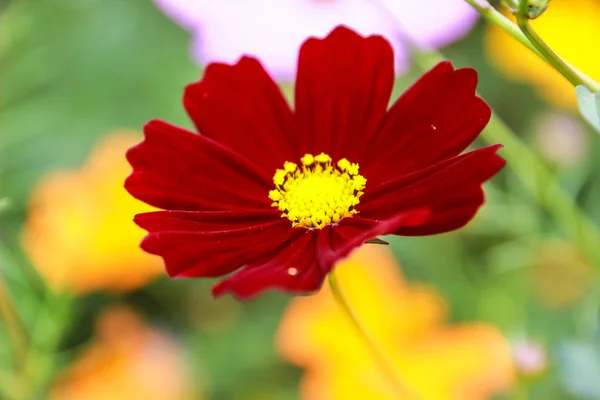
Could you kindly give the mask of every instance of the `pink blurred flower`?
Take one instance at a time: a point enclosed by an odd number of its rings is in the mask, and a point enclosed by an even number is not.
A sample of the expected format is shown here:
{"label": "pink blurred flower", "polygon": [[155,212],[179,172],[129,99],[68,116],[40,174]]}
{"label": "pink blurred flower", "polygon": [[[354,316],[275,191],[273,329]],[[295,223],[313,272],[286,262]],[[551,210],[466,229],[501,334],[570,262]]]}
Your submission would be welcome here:
{"label": "pink blurred flower", "polygon": [[269,72],[278,79],[293,80],[296,70],[296,57],[301,44],[308,36],[324,36],[336,26],[343,23],[364,35],[381,34],[391,41],[395,51],[397,73],[403,72],[408,67],[408,51],[401,38],[407,38],[426,48],[436,48],[448,44],[466,34],[476,21],[477,14],[464,0],[432,0],[425,2],[409,0],[185,0],[154,0],[160,9],[192,34],[192,53],[195,61],[202,65],[212,62],[235,63],[242,54],[251,54],[261,59]]}
{"label": "pink blurred flower", "polygon": [[513,353],[515,365],[519,373],[528,376],[533,376],[541,373],[548,367],[548,362],[546,352],[540,344],[534,341],[522,339],[513,344]]}

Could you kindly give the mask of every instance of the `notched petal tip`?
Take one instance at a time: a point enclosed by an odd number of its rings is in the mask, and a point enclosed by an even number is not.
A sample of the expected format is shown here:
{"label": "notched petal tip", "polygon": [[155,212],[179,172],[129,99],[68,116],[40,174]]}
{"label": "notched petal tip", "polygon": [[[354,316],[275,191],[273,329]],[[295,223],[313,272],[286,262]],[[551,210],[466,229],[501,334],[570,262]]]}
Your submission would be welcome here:
{"label": "notched petal tip", "polygon": [[223,91],[224,82],[230,81],[232,77],[243,77],[247,75],[247,79],[253,79],[257,71],[266,75],[265,69],[261,62],[255,57],[247,55],[242,55],[235,63],[231,64],[216,62],[209,63],[206,67],[202,76],[199,80],[186,85],[183,92],[182,101],[185,109],[199,130],[197,122],[193,119],[197,113],[196,108],[201,106],[201,101],[203,101],[215,91]]}
{"label": "notched petal tip", "polygon": [[476,83],[478,79],[478,73],[474,68],[468,67],[455,68],[453,62],[450,60],[444,60],[439,62],[425,73],[423,76],[431,73],[442,74],[447,74],[452,73],[454,79],[459,79],[467,81],[473,81]]}
{"label": "notched petal tip", "polygon": [[454,71],[455,70],[454,66],[451,60],[444,60],[439,62],[429,71],[436,70]]}
{"label": "notched petal tip", "polygon": [[154,211],[156,212],[151,212],[136,214],[133,219],[133,221],[136,225],[145,230],[149,232],[150,232],[149,224],[150,224],[152,216],[157,214],[167,212],[165,211]]}
{"label": "notched petal tip", "polygon": [[143,140],[137,144],[129,148],[126,152],[126,158],[130,164],[135,170],[141,163],[140,159],[142,158],[143,154],[149,150],[160,137],[165,135],[167,130],[172,129],[179,129],[165,121],[158,119],[153,119],[144,124],[143,129]]}
{"label": "notched petal tip", "polygon": [[[321,40],[349,40],[362,39],[365,38],[356,31],[350,27],[343,24],[339,24],[329,31]],[[316,37],[311,37],[316,39]]]}
{"label": "notched petal tip", "polygon": [[144,237],[140,243],[140,248],[145,251],[151,254],[158,255],[160,256],[160,252],[157,248],[157,244],[159,243],[158,236],[161,234],[157,233],[149,233]]}
{"label": "notched petal tip", "polygon": [[476,70],[472,68],[467,67],[463,68],[456,69],[452,75],[452,79],[458,83],[456,84],[464,90],[469,91],[474,97],[478,81],[478,74]]}
{"label": "notched petal tip", "polygon": [[496,159],[496,158],[502,161],[504,166],[506,164],[506,160],[499,155],[498,152],[499,151],[503,148],[504,148],[504,144],[495,144],[486,147],[480,150],[488,149],[487,151],[491,152],[490,153],[490,157]]}
{"label": "notched petal tip", "polygon": [[320,43],[336,48],[342,45],[346,45],[353,42],[356,43],[363,41],[366,43],[382,45],[393,55],[393,49],[388,39],[381,35],[375,34],[365,36],[353,29],[345,25],[341,24],[335,27],[323,37],[311,36],[304,41],[300,48],[300,53],[305,47],[309,48]]}
{"label": "notched petal tip", "polygon": [[137,157],[138,153],[143,152],[148,140],[155,136],[162,125],[167,123],[161,120],[157,119],[152,119],[144,124],[143,129],[143,140],[131,147],[125,152],[125,156],[130,165],[135,169],[136,165]]}
{"label": "notched petal tip", "polygon": [[205,69],[203,75],[199,80],[186,85],[184,89],[183,98],[183,102],[186,109],[196,103],[198,99],[208,94],[208,89],[216,82],[221,83],[231,78],[232,74],[237,76],[242,75],[247,75],[251,72],[259,71],[266,74],[263,64],[255,57],[248,55],[241,55],[235,63],[230,64],[219,62],[213,62],[208,64]]}
{"label": "notched petal tip", "polygon": [[147,133],[147,128],[152,128],[160,126],[161,124],[165,124],[166,122],[162,120],[155,118],[154,118],[145,123],[143,127],[144,131],[144,133]]}
{"label": "notched petal tip", "polygon": [[157,137],[164,134],[165,131],[169,129],[180,129],[175,126],[163,120],[159,119],[152,119],[144,124],[143,129],[144,139],[141,143],[133,147],[137,147],[152,140]]}
{"label": "notched petal tip", "polygon": [[421,87],[426,87],[429,85],[422,85],[426,82],[439,86],[450,88],[455,87],[459,87],[464,90],[467,89],[475,96],[475,91],[478,81],[478,74],[476,70],[469,67],[455,68],[451,60],[445,60],[438,63],[433,67],[422,75],[415,83],[421,82]]}
{"label": "notched petal tip", "polygon": [[479,120],[482,126],[482,130],[488,124],[490,120],[492,115],[492,111],[490,107],[486,101],[479,97],[475,95],[472,106],[472,112],[474,116],[479,116]]}
{"label": "notched petal tip", "polygon": [[[494,171],[493,171],[488,179],[492,177],[502,169],[507,163],[507,161],[497,152],[505,146],[502,144],[497,144],[489,147],[495,151],[490,155],[491,157],[490,164],[496,165],[495,166]],[[484,181],[482,184],[485,183]]]}
{"label": "notched petal tip", "polygon": [[363,35],[351,28],[343,24],[340,24],[333,28],[322,40],[328,40],[332,41],[337,40],[349,41],[350,40],[375,40],[379,41],[382,40],[389,44],[388,39],[383,36],[379,34]]}
{"label": "notched petal tip", "polygon": [[147,144],[148,140],[157,135],[159,130],[165,125],[168,125],[168,123],[159,119],[152,119],[145,123],[142,130],[144,134],[144,139],[136,145],[132,146],[125,152],[125,156],[130,164],[135,161],[134,156],[139,151]]}
{"label": "notched petal tip", "polygon": [[439,62],[427,71],[413,84],[414,87],[418,81],[427,80],[438,81],[439,77],[444,77],[454,73],[455,69],[452,61],[448,60],[444,60]]}
{"label": "notched petal tip", "polygon": [[505,144],[496,144],[488,146],[491,150],[492,149],[496,151],[496,152],[505,146],[503,145]]}
{"label": "notched petal tip", "polygon": [[221,281],[214,284],[211,291],[213,299],[217,299],[225,295],[229,294],[237,300],[241,302],[247,302],[252,300],[269,290],[274,291],[278,291],[293,296],[310,296],[318,293],[321,289],[325,280],[326,275],[325,273],[315,286],[310,289],[294,290],[284,286],[278,286],[266,287],[259,290],[250,292],[233,287],[227,281]]}

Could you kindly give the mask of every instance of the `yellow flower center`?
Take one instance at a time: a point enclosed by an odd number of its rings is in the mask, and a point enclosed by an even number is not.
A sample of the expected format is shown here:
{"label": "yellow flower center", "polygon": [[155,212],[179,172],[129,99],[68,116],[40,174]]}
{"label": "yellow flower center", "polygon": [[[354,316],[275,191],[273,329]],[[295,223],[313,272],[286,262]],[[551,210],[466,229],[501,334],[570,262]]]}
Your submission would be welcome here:
{"label": "yellow flower center", "polygon": [[273,179],[276,189],[269,192],[269,198],[274,201],[272,205],[283,212],[282,217],[286,217],[293,222],[293,227],[300,226],[310,228],[321,228],[330,223],[336,223],[341,219],[357,213],[355,208],[366,184],[366,179],[358,173],[359,165],[342,158],[333,166],[331,157],[326,154],[322,153],[315,156],[307,154],[301,158],[301,167],[292,162],[286,161],[283,169],[277,169]]}

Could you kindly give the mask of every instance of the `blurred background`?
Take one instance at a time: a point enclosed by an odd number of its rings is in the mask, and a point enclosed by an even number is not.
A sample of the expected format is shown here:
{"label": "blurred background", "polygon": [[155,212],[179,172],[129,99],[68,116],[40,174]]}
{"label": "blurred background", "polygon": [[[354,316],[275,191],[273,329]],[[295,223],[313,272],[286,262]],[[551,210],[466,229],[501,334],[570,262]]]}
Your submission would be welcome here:
{"label": "blurred background", "polygon": [[[130,170],[123,156],[126,149],[141,140],[142,124],[156,117],[191,129],[180,100],[185,85],[201,78],[204,66],[211,61],[233,62],[243,53],[258,55],[289,96],[293,89],[296,53],[307,36],[324,35],[341,22],[364,34],[381,33],[392,41],[397,55],[396,97],[424,71],[410,60],[408,41],[426,50],[439,50],[458,67],[470,66],[478,70],[480,94],[553,173],[574,202],[597,224],[600,216],[600,137],[578,116],[573,88],[506,34],[486,24],[461,0],[416,1],[319,0],[154,0],[4,0],[0,2],[0,374],[0,398],[5,399],[391,399],[395,398],[359,340],[335,307],[326,288],[316,296],[294,299],[280,293],[269,293],[245,304],[228,297],[215,300],[210,295],[211,280],[171,280],[164,275],[160,259],[143,253],[137,246],[144,233],[130,222],[134,214],[151,209],[131,199],[121,187]],[[487,202],[475,219],[463,230],[433,237],[389,237],[390,247],[368,246],[338,268],[349,299],[391,357],[405,382],[427,399],[600,399],[600,346],[597,270],[518,179],[509,166],[485,186]],[[596,79],[600,78],[600,55],[589,50],[600,33],[600,5],[594,0],[553,0],[548,11],[534,23],[540,34],[561,55]]]}

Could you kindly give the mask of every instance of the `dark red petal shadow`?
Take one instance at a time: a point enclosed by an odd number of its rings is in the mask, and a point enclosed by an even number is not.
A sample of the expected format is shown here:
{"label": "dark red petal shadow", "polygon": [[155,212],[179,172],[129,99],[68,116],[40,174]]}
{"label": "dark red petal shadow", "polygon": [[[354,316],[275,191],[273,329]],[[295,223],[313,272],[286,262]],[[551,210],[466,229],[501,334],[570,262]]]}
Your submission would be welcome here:
{"label": "dark red petal shadow", "polygon": [[184,230],[211,231],[238,229],[276,220],[286,221],[280,217],[281,212],[273,207],[269,209],[254,209],[234,211],[211,211],[207,212],[187,211],[158,211],[139,214],[135,216],[134,221],[137,225],[151,233],[162,231]]}
{"label": "dark red petal shadow", "polygon": [[400,175],[424,168],[439,161],[456,156],[466,149],[475,139],[489,121],[491,114],[489,106],[475,94],[477,82],[477,74],[474,69],[466,68],[455,70],[450,62],[446,61],[441,63],[425,74],[396,101],[387,114],[382,130],[375,141],[369,148],[369,153],[373,159],[361,169],[367,179],[376,184],[395,178]]}
{"label": "dark red petal shadow", "polygon": [[299,55],[295,97],[295,107],[301,136],[295,138],[301,154],[325,152],[336,160],[344,157],[353,162],[361,162],[360,156],[364,153],[364,147],[378,130],[387,108],[394,80],[394,62],[393,51],[389,43],[380,36],[363,37],[348,28],[342,26],[336,28],[324,39],[309,38],[302,46]]}
{"label": "dark red petal shadow", "polygon": [[262,260],[249,265],[233,275],[215,285],[213,289],[214,296],[220,296],[227,293],[233,293],[238,299],[247,300],[269,289],[276,289],[295,294],[307,294],[317,291],[322,285],[325,278],[336,262],[348,255],[351,250],[359,246],[365,241],[380,235],[391,233],[403,226],[412,226],[426,223],[430,211],[423,208],[402,213],[384,221],[367,220],[359,217],[345,218],[336,225],[328,225],[320,230],[295,230],[290,239],[277,250],[275,256],[268,255]]}
{"label": "dark red petal shadow", "polygon": [[401,227],[395,234],[412,236],[437,234],[460,228],[470,221],[484,201],[484,196],[481,185],[499,171],[505,164],[505,160],[495,153],[502,145],[495,145],[467,153],[441,162],[424,169],[403,176],[376,187],[367,188],[357,209],[361,217],[373,219],[385,219],[399,211],[419,207],[425,207],[431,210],[430,220],[425,225],[414,227]]}
{"label": "dark red petal shadow", "polygon": [[141,214],[136,216],[135,222],[150,233],[143,240],[141,247],[147,252],[163,257],[168,275],[175,277],[214,277],[227,274],[270,253],[284,242],[292,232],[291,225],[288,220],[280,218],[278,212],[253,210],[251,211],[219,212],[201,212],[167,211]]}
{"label": "dark red petal shadow", "polygon": [[287,242],[282,245],[274,256],[265,257],[262,261],[250,264],[230,277],[216,284],[213,288],[213,296],[218,297],[230,292],[241,300],[249,300],[264,291],[271,289],[277,289],[296,294],[306,294],[318,290],[321,286],[326,275],[321,272],[315,256],[315,249],[317,238],[317,231],[298,229]]}
{"label": "dark red petal shadow", "polygon": [[331,225],[325,226],[320,232],[317,245],[317,255],[323,274],[329,273],[335,262],[347,256],[352,250],[361,245],[368,240],[383,235],[391,234],[402,228],[420,226],[424,224],[429,220],[431,212],[426,208],[417,208],[400,212],[385,220],[376,220],[364,218],[360,216],[356,216],[342,219],[337,226]]}
{"label": "dark red petal shadow", "polygon": [[297,130],[296,121],[291,110],[278,87],[264,69],[258,60],[248,57],[243,57],[234,65],[215,63],[208,65],[201,81],[187,86],[184,96],[184,106],[200,133],[238,152],[256,164],[272,177],[277,168],[281,168],[285,160],[296,161],[291,139]]}
{"label": "dark red petal shadow", "polygon": [[153,120],[144,126],[145,140],[127,152],[127,158],[133,168],[133,172],[126,180],[125,187],[133,197],[159,208],[175,210],[206,211],[257,208],[271,208],[268,193],[272,187],[271,177],[260,171],[254,165],[238,154],[210,139],[158,120]]}

